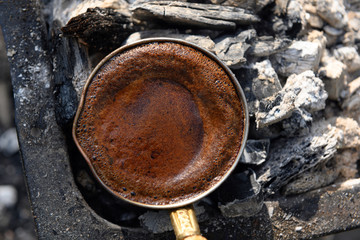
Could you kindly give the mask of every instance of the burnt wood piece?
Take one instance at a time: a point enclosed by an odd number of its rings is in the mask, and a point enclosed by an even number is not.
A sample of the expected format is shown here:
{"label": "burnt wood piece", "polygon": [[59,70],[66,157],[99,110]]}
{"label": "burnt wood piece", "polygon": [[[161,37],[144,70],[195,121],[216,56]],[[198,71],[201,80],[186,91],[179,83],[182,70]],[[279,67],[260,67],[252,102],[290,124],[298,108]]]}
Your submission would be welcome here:
{"label": "burnt wood piece", "polygon": [[290,39],[284,38],[275,38],[271,36],[261,36],[255,41],[249,49],[248,52],[249,55],[257,57],[264,57],[269,56],[275,53],[277,53],[287,48],[292,42]]}
{"label": "burnt wood piece", "polygon": [[168,23],[191,27],[196,27],[212,29],[229,30],[234,30],[239,25],[246,25],[259,22],[259,18],[255,14],[250,11],[235,7],[214,5],[212,4],[203,4],[183,2],[173,1],[136,1],[130,8],[135,18],[148,21],[153,19],[162,20]]}
{"label": "burnt wood piece", "polygon": [[79,38],[82,43],[94,48],[99,51],[111,51],[121,46],[122,42],[133,32],[141,30],[141,26],[135,26],[132,20],[126,13],[122,13],[113,9],[97,8],[89,8],[86,12],[70,19],[66,26],[62,27],[61,29],[65,36],[70,36]]}
{"label": "burnt wood piece", "polygon": [[267,196],[275,193],[282,187],[286,185],[290,180],[299,175],[308,169],[312,168],[318,164],[326,162],[335,156],[337,146],[338,142],[335,128],[326,126],[325,122],[319,122],[313,125],[311,133],[303,137],[295,138],[281,138],[272,142],[270,149],[269,158],[261,168],[256,173],[258,180],[263,187]]}

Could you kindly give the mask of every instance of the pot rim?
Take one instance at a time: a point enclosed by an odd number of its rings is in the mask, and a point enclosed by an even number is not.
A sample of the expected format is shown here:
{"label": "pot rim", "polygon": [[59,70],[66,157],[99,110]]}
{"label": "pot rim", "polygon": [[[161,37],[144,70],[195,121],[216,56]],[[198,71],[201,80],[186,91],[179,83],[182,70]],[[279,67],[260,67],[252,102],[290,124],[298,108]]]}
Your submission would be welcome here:
{"label": "pot rim", "polygon": [[[232,72],[216,55],[205,49],[197,45],[184,40],[173,38],[166,38],[162,37],[160,38],[146,38],[120,47],[109,54],[98,63],[89,76],[86,81],[86,83],[83,88],[81,97],[73,123],[72,130],[72,135],[75,143],[86,161],[92,172],[100,184],[108,191],[115,196],[129,203],[142,207],[157,209],[166,209],[182,207],[193,203],[203,198],[208,195],[221,185],[236,167],[244,150],[248,135],[249,125],[249,118],[248,107],[244,93],[238,81]],[[203,53],[206,56],[213,60],[223,68],[229,77],[235,88],[238,96],[243,105],[245,122],[243,132],[243,137],[239,151],[233,164],[217,183],[207,190],[200,194],[188,199],[169,204],[155,205],[138,202],[128,199],[118,194],[104,183],[98,176],[89,158],[79,143],[76,136],[76,125],[85,101],[86,91],[95,75],[105,63],[117,54],[140,45],[147,44],[153,42],[170,42],[185,45]]]}

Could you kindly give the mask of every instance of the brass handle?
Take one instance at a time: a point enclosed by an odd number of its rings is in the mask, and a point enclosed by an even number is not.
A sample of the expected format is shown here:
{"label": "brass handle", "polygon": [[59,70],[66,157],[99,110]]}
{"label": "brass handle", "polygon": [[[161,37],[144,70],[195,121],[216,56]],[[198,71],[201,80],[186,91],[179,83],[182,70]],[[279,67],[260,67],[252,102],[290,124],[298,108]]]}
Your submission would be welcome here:
{"label": "brass handle", "polygon": [[186,206],[186,207],[175,209],[170,213],[170,216],[172,224],[176,237],[177,240],[206,240],[206,238],[202,237],[200,234],[200,230],[196,217],[195,212],[192,206]]}

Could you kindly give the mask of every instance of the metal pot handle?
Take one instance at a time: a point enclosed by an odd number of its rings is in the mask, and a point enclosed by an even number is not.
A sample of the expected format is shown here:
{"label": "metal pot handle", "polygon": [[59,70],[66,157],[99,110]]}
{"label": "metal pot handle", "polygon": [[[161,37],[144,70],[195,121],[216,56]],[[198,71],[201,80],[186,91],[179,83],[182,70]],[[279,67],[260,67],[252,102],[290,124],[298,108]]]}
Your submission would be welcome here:
{"label": "metal pot handle", "polygon": [[192,205],[191,205],[175,209],[171,211],[170,215],[172,226],[173,226],[176,237],[177,240],[205,240],[207,239],[200,235],[200,230],[195,213],[194,209]]}

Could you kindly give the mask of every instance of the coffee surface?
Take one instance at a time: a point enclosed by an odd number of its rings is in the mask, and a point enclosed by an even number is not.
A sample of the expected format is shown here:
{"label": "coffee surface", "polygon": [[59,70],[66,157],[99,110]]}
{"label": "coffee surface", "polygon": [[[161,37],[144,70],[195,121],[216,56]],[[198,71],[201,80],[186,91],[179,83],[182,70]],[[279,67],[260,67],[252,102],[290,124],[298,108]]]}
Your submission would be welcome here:
{"label": "coffee surface", "polygon": [[224,69],[209,57],[189,46],[171,42],[155,42],[141,45],[119,52],[102,65],[89,81],[84,91],[84,98],[75,123],[75,138],[95,174],[104,185],[118,196],[133,201],[150,205],[166,205],[188,200],[205,192],[222,179],[234,163],[240,149],[244,133],[245,116],[244,107],[230,78]]}

